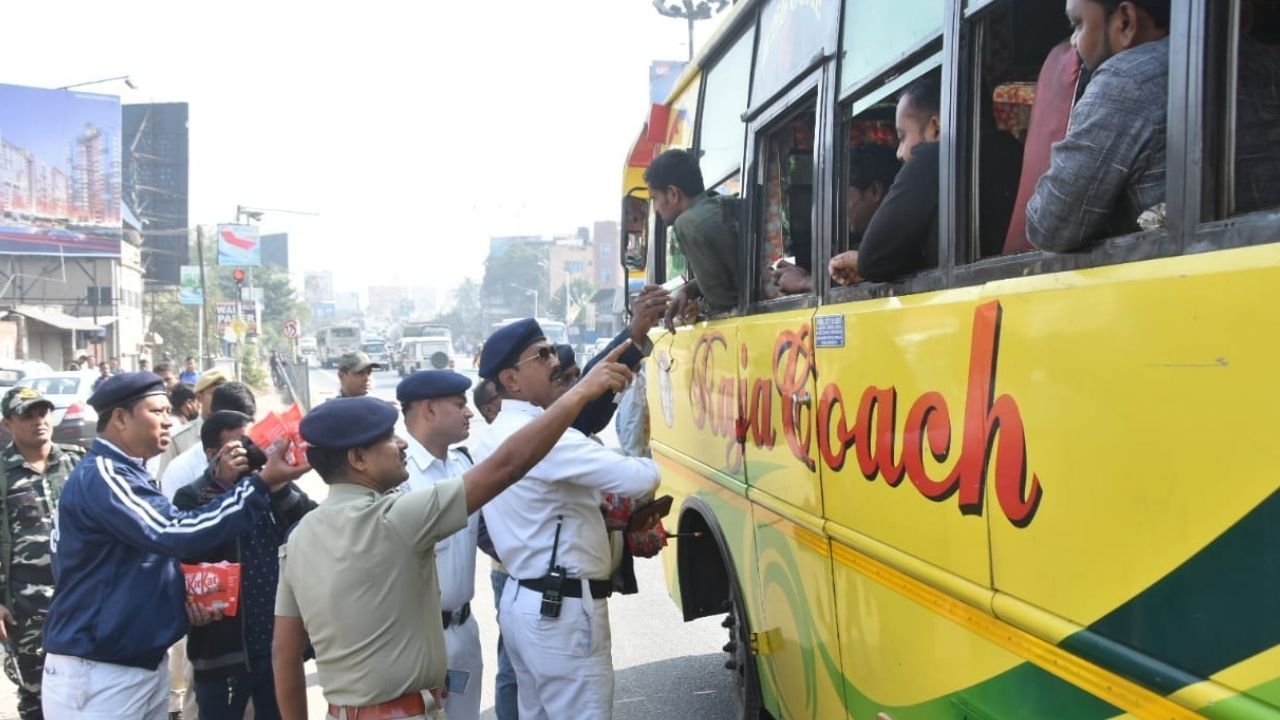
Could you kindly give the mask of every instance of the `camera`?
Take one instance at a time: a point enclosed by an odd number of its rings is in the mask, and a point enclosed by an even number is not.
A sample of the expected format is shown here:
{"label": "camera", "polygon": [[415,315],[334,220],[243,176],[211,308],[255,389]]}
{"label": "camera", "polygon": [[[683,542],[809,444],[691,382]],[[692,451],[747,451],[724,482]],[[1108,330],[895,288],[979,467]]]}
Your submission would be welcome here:
{"label": "camera", "polygon": [[246,436],[241,438],[241,445],[246,452],[246,458],[249,464],[249,468],[250,472],[258,472],[264,467],[267,462],[267,457],[265,452],[253,442],[251,438]]}

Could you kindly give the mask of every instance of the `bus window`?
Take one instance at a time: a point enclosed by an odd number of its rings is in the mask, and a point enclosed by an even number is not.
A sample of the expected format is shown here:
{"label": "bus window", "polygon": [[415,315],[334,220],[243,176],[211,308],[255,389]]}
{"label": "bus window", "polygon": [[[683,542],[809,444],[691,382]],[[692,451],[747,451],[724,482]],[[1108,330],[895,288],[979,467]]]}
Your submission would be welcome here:
{"label": "bus window", "polygon": [[[1211,112],[1220,113],[1220,122],[1232,139],[1230,146],[1221,156],[1229,160],[1219,190],[1218,204],[1224,217],[1280,206],[1280,4],[1255,0],[1232,0],[1212,6],[1209,11],[1222,13],[1215,26],[1216,34],[1227,36],[1217,45],[1232,54],[1231,60],[1221,64],[1222,87],[1235,86],[1231,103],[1210,101]],[[1227,31],[1233,21],[1237,30],[1233,33]]]}
{"label": "bus window", "polygon": [[1040,176],[1048,169],[1050,146],[1063,137],[1080,82],[1079,56],[1069,42],[1069,28],[1063,24],[1061,0],[1022,0],[996,3],[972,23],[978,40],[977,77],[973,93],[960,104],[971,145],[971,193],[967,196],[966,218],[956,251],[957,263],[1032,249],[1026,239],[1025,208]]}
{"label": "bus window", "polygon": [[846,91],[855,85],[886,69],[941,33],[946,0],[899,0],[889,3],[879,0],[846,0],[843,23],[843,61],[841,65],[841,88]]}
{"label": "bus window", "polygon": [[812,290],[812,255],[814,187],[814,141],[817,105],[810,100],[806,107],[765,133],[757,144],[761,174],[760,224],[757,235],[760,239],[759,258],[761,270],[758,282],[753,290],[753,300],[768,300],[790,294],[808,293]]}
{"label": "bus window", "polygon": [[700,122],[700,131],[698,144],[700,168],[705,182],[709,185],[716,184],[739,168],[742,159],[746,128],[741,115],[747,110],[752,52],[752,33],[745,33],[707,73]]}
{"label": "bus window", "polygon": [[852,111],[846,108],[842,136],[844,141],[840,177],[836,184],[838,228],[832,243],[829,271],[834,271],[833,284],[850,284],[856,281],[856,256],[867,228],[901,168],[897,155],[898,140],[895,125],[896,104],[891,99],[880,102],[854,117],[847,117]]}
{"label": "bus window", "polygon": [[[1086,89],[1075,101],[1063,141],[1050,144],[1048,168],[1036,179],[1031,162],[1019,181],[1029,198],[1025,206],[1027,242],[1041,250],[1062,253],[1084,250],[1106,238],[1165,228],[1167,110],[1169,103],[1169,3],[1150,3],[1150,8],[1128,2],[1109,12],[1100,2],[1069,3],[1075,43],[1083,68],[1094,70]],[[1003,84],[1013,80],[1030,81],[1033,69],[1018,70],[1019,64],[1035,58],[1053,68],[1054,48],[1066,33],[1047,18],[1057,0],[1017,0],[992,5],[994,15],[983,14],[978,29],[989,34],[978,57],[987,61],[980,74],[983,85]],[[1069,84],[1048,85],[1038,82],[1028,121],[1027,136],[1035,138],[1023,152],[1043,151],[1046,140],[1039,132],[1037,107],[1061,103],[1074,92]],[[981,123],[971,122],[970,137],[981,148]],[[1133,30],[1109,41],[1108,29],[1123,26]],[[981,105],[969,104],[970,112],[976,115]],[[1026,47],[1026,52],[1008,49]]]}

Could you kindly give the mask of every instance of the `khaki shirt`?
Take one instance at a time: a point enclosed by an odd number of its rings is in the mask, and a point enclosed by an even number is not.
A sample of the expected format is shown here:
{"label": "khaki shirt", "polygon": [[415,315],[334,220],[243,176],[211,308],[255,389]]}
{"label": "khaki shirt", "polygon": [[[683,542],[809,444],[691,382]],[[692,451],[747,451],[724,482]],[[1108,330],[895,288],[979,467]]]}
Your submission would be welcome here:
{"label": "khaki shirt", "polygon": [[329,703],[347,706],[365,706],[393,700],[407,693],[444,687],[447,663],[433,545],[468,525],[463,479],[454,478],[425,489],[382,495],[364,487],[348,484],[333,484],[325,501],[300,521],[280,553],[280,575],[275,614],[279,616],[301,618],[314,648],[320,684]]}

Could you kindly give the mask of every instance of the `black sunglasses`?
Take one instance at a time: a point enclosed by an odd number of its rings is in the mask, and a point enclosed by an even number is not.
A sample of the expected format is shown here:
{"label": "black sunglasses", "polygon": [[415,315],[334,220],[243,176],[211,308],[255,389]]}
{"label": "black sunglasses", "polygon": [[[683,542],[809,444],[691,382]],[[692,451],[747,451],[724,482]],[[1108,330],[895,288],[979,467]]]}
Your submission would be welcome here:
{"label": "black sunglasses", "polygon": [[553,347],[549,345],[544,345],[539,348],[536,354],[527,358],[521,360],[512,365],[511,368],[516,368],[526,362],[536,359],[545,363],[550,360],[555,353]]}

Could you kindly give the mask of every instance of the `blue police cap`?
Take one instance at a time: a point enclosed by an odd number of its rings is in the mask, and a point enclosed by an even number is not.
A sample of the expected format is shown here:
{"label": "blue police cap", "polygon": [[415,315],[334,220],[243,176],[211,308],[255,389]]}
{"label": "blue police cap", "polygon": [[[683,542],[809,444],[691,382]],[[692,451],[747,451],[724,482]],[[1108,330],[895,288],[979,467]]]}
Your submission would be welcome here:
{"label": "blue police cap", "polygon": [[117,374],[107,379],[88,397],[88,402],[100,415],[136,399],[152,395],[165,395],[166,391],[163,379],[149,371],[137,371]]}
{"label": "blue police cap", "polygon": [[303,418],[299,427],[300,433],[309,445],[338,450],[367,446],[391,432],[395,425],[398,415],[396,409],[388,402],[367,396],[349,398],[343,397],[331,399],[309,411]]}
{"label": "blue police cap", "polygon": [[543,331],[534,319],[526,318],[505,326],[494,332],[484,343],[479,371],[480,378],[495,379],[501,370],[512,366],[518,359],[519,353],[534,342],[545,339]]}
{"label": "blue police cap", "polygon": [[558,344],[554,346],[558,361],[561,370],[566,370],[576,365],[577,363],[576,353],[571,345],[563,344]]}
{"label": "blue police cap", "polygon": [[396,397],[400,403],[405,404],[413,401],[463,395],[470,389],[471,382],[465,375],[449,370],[426,370],[413,373],[401,381],[396,388]]}

